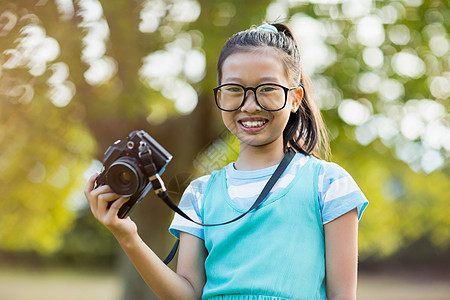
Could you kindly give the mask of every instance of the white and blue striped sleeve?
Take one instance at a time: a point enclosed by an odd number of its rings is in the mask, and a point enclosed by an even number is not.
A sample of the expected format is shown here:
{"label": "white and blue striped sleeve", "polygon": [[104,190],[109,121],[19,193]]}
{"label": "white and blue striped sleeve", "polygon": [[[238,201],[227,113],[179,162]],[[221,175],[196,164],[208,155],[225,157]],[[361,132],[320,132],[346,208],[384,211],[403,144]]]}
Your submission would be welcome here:
{"label": "white and blue striped sleeve", "polygon": [[[184,192],[179,204],[179,208],[192,219],[197,222],[202,222],[201,210],[203,197],[207,183],[211,175],[205,175],[191,182]],[[180,236],[180,231],[188,233],[204,240],[204,227],[182,217],[178,214],[176,212],[168,231],[178,239]]]}
{"label": "white and blue striped sleeve", "polygon": [[319,204],[321,208],[322,218],[323,225],[335,219],[356,208],[358,215],[358,220],[360,219],[368,203],[368,201],[354,180],[348,172],[337,164],[324,161],[319,172],[318,188],[319,194]]}

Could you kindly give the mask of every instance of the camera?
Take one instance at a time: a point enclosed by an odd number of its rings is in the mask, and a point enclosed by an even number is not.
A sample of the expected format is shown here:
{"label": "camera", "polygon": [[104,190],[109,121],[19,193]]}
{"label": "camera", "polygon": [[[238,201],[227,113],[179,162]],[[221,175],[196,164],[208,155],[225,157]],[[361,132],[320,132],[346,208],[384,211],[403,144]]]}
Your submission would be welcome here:
{"label": "camera", "polygon": [[104,155],[103,167],[102,171],[96,180],[96,186],[109,185],[114,192],[119,195],[125,197],[130,197],[129,201],[123,204],[118,213],[118,218],[126,218],[131,212],[134,207],[142,200],[152,187],[151,178],[162,174],[165,168],[172,158],[172,155],[166,150],[147,133],[141,129],[130,133],[126,140],[119,140],[109,147]]}

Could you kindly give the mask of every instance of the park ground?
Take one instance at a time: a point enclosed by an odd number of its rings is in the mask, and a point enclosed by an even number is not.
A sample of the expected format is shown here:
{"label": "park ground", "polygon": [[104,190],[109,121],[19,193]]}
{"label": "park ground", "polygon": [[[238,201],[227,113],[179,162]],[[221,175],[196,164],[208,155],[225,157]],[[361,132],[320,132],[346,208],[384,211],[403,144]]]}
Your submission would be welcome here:
{"label": "park ground", "polygon": [[[5,300],[93,300],[120,300],[123,286],[119,278],[114,272],[83,270],[57,269],[35,270],[8,267],[0,269],[0,299]],[[380,271],[369,273],[359,273],[358,300],[436,300],[450,300],[450,278],[436,274],[417,271]]]}

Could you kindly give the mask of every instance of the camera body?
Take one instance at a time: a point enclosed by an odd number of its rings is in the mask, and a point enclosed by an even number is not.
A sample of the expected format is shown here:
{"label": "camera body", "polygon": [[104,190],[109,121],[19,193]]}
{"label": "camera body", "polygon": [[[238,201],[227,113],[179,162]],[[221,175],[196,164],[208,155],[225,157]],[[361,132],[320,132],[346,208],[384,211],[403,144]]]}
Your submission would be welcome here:
{"label": "camera body", "polygon": [[150,190],[152,185],[148,177],[158,174],[162,174],[165,168],[172,158],[172,155],[166,150],[147,133],[142,130],[130,132],[126,140],[119,140],[109,147],[104,155],[103,167],[102,171],[96,180],[97,187],[103,185],[109,185],[114,192],[119,195],[125,197],[130,197],[130,200],[123,204],[118,213],[118,218],[125,218],[130,214],[132,210],[145,196]]}

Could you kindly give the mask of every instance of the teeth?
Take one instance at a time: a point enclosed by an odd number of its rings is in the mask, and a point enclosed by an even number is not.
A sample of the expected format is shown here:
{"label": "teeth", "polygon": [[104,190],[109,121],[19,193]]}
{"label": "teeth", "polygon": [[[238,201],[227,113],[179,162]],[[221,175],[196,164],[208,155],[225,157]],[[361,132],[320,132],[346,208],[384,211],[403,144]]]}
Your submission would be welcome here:
{"label": "teeth", "polygon": [[265,123],[265,121],[243,121],[241,122],[244,127],[252,128],[256,127],[260,127],[264,125]]}

